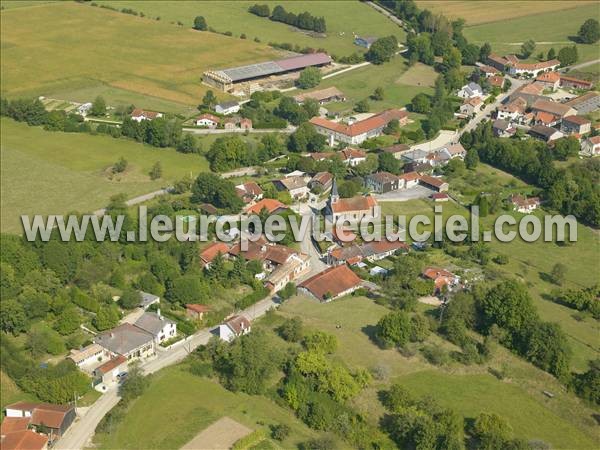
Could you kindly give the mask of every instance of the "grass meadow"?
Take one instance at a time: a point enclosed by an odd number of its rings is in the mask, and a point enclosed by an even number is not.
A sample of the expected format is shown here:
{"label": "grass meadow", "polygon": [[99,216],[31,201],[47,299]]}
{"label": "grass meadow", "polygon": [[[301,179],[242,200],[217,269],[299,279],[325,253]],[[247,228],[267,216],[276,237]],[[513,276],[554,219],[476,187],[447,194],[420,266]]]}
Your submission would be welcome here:
{"label": "grass meadow", "polygon": [[306,11],[316,16],[324,16],[327,24],[326,37],[312,35],[282,23],[273,22],[266,18],[258,17],[249,13],[248,8],[256,1],[188,1],[184,2],[164,1],[99,1],[118,8],[129,7],[153,17],[160,16],[163,21],[181,21],[187,27],[191,26],[196,15],[204,15],[209,26],[220,32],[231,31],[236,38],[245,33],[249,41],[258,38],[265,43],[269,42],[298,44],[302,47],[323,48],[332,54],[340,56],[347,55],[363,49],[353,44],[353,34],[379,37],[394,34],[401,43],[405,40],[405,31],[381,14],[367,5],[354,1],[263,1],[259,4],[268,4],[272,10],[276,5],[282,5],[286,10],[297,14]]}
{"label": "grass meadow", "polygon": [[562,2],[549,0],[519,1],[504,0],[500,1],[494,0],[487,1],[465,0],[417,0],[416,3],[421,8],[428,9],[436,14],[440,13],[445,15],[451,19],[464,18],[468,26],[505,20],[528,16],[536,16],[548,12],[561,11],[575,8],[581,6],[589,5],[590,1],[574,1]]}
{"label": "grass meadow", "polygon": [[2,96],[12,97],[41,95],[68,100],[91,101],[99,94],[105,95],[108,105],[132,103],[139,107],[185,113],[198,104],[207,88],[200,83],[201,74],[207,69],[267,60],[279,54],[266,45],[207,32],[198,32],[188,27],[179,27],[168,22],[138,17],[73,2],[59,2],[4,10],[1,14],[2,36]]}
{"label": "grass meadow", "polygon": [[[209,169],[206,160],[198,155],[186,155],[169,148],[159,149],[123,139],[75,133],[48,132],[38,127],[32,127],[3,118],[1,122],[1,179],[2,193],[1,202],[2,216],[1,231],[16,232],[20,230],[19,214],[63,214],[71,211],[88,212],[104,207],[113,195],[123,193],[130,197],[147,193],[169,185],[175,180],[191,173],[195,174]],[[109,169],[122,156],[130,163],[124,174],[110,178]],[[156,161],[162,162],[163,178],[152,181],[148,173]]]}
{"label": "grass meadow", "polygon": [[[532,38],[537,44],[532,56],[536,56],[542,50],[545,54],[552,46],[557,52],[560,48],[574,44],[571,38],[575,36],[581,25],[589,18],[599,18],[599,6],[597,2],[587,2],[586,4],[563,10],[544,12],[543,7],[534,14],[470,26],[468,20],[464,32],[468,40],[478,45],[489,42],[494,52],[500,54],[519,53],[521,43]],[[578,62],[598,59],[600,55],[597,44],[577,44],[579,57]],[[482,11],[489,11],[488,2],[478,2]],[[560,5],[570,5],[577,2],[548,2]],[[524,2],[532,6],[540,2]]]}
{"label": "grass meadow", "polygon": [[[378,392],[396,380],[404,384],[417,396],[431,395],[443,405],[454,408],[467,419],[474,419],[481,411],[495,412],[505,417],[512,425],[517,436],[529,439],[541,439],[551,444],[555,448],[591,448],[595,434],[591,410],[586,407],[572,394],[567,394],[555,379],[500,347],[488,365],[497,369],[507,363],[511,368],[510,376],[501,381],[489,374],[486,366],[466,366],[455,363],[441,367],[434,367],[418,354],[407,357],[392,349],[382,351],[369,338],[373,327],[388,310],[367,298],[350,296],[323,304],[305,296],[299,295],[286,302],[279,310],[279,314],[287,317],[300,316],[307,328],[322,330],[335,335],[338,341],[338,348],[334,356],[349,367],[382,368],[389,375],[384,379],[375,379],[353,402],[373,423],[377,423],[384,411],[378,400]],[[452,351],[457,347],[432,334],[426,343]],[[556,398],[550,401],[541,393],[544,388],[556,393]]]}

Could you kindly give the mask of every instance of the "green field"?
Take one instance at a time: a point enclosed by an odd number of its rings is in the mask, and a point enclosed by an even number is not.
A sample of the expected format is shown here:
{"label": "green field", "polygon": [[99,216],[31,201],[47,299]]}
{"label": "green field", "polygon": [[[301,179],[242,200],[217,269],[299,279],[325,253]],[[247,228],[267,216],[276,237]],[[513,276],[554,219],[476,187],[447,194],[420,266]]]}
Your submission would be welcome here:
{"label": "green field", "polygon": [[340,56],[347,55],[363,49],[353,44],[353,32],[359,35],[380,37],[394,34],[401,43],[405,40],[405,34],[403,30],[373,8],[355,1],[263,1],[259,4],[268,4],[272,10],[276,5],[282,5],[286,10],[297,14],[306,11],[316,16],[325,16],[327,27],[326,37],[313,36],[282,23],[273,22],[266,18],[257,17],[247,11],[249,6],[253,5],[256,1],[188,1],[184,2],[164,1],[159,2],[149,1],[133,1],[100,1],[118,8],[129,7],[153,17],[158,16],[167,21],[181,21],[187,26],[191,26],[196,15],[204,15],[209,26],[220,32],[231,31],[237,38],[244,32],[250,41],[256,37],[265,43],[272,42],[297,44],[302,47],[323,48],[332,54]]}
{"label": "green field", "polygon": [[253,429],[263,428],[271,424],[286,423],[291,429],[290,435],[282,444],[284,448],[293,448],[300,442],[305,441],[316,436],[317,432],[311,430],[294,417],[293,413],[263,396],[253,396],[228,391],[216,382],[193,375],[179,366],[162,370],[154,375],[150,386],[145,394],[133,403],[125,418],[110,435],[102,434],[96,436],[96,441],[101,449],[172,449],[179,448],[193,438],[196,434],[221,417],[228,416]]}
{"label": "green field", "polygon": [[[417,395],[431,395],[444,405],[455,409],[467,418],[471,418],[484,411],[494,411],[508,419],[513,426],[517,435],[524,438],[540,438],[558,448],[590,448],[594,434],[594,423],[587,408],[571,394],[566,394],[555,379],[501,348],[488,365],[499,368],[506,362],[511,368],[510,380],[500,381],[487,374],[485,366],[463,366],[457,363],[442,369],[430,365],[420,356],[405,357],[395,350],[380,350],[368,337],[372,327],[388,310],[365,297],[346,297],[323,305],[304,296],[297,296],[284,304],[278,312],[287,317],[300,316],[307,327],[324,331],[336,335],[339,344],[334,356],[350,367],[363,367],[367,369],[383,366],[389,374],[389,379],[374,382],[353,401],[375,423],[384,412],[377,398],[377,392],[396,379],[405,385]],[[452,350],[457,348],[433,334],[427,341],[431,344]],[[557,393],[557,398],[550,402],[542,393],[543,388]]]}
{"label": "green field", "polygon": [[445,15],[451,19],[463,18],[470,25],[487,23],[527,16],[535,16],[541,13],[569,9],[591,3],[588,1],[577,1],[573,0],[566,2],[547,0],[513,1],[504,0],[500,1],[494,0],[488,1],[466,0],[417,0],[416,2],[419,7],[424,9],[428,9],[436,14],[440,13]]}
{"label": "green field", "polygon": [[206,32],[199,32],[162,21],[138,17],[73,2],[61,2],[39,6],[10,9],[1,12],[2,38],[2,95],[10,97],[40,95],[68,100],[91,101],[99,94],[104,95],[109,105],[123,104],[185,113],[198,104],[207,88],[201,85],[200,78],[205,69],[267,60],[280,53],[265,45]]}
{"label": "green field", "polygon": [[[19,214],[62,214],[72,211],[88,212],[105,206],[112,195],[123,193],[130,197],[147,193],[169,185],[175,180],[191,173],[195,174],[208,168],[206,160],[199,155],[184,155],[172,149],[159,149],[123,139],[115,139],[103,136],[91,136],[87,134],[48,132],[36,127],[32,127],[3,118],[0,123],[1,129],[1,179],[2,193],[1,202],[2,218],[1,225],[2,231],[17,232],[20,228]],[[129,162],[129,167],[123,175],[109,179],[108,169],[122,156]],[[163,168],[163,178],[152,181],[147,174],[156,161],[160,161]]]}
{"label": "green field", "polygon": [[[522,42],[532,39],[538,43],[532,56],[536,56],[541,51],[546,52],[553,46],[557,52],[560,48],[574,45],[570,37],[575,36],[583,22],[589,18],[599,18],[599,3],[594,3],[565,10],[548,12],[472,26],[466,26],[464,32],[466,39],[480,46],[485,42],[489,42],[494,52],[498,54],[519,53]],[[600,53],[597,45],[577,44],[579,55],[579,62],[591,60],[600,58]]]}

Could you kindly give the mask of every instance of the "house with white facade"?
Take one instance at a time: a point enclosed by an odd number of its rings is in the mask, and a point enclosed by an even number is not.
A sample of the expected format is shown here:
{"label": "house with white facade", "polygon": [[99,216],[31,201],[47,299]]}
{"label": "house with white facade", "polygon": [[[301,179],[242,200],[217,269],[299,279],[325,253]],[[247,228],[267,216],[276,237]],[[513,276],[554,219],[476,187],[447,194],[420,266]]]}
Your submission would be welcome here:
{"label": "house with white facade", "polygon": [[231,342],[233,340],[237,337],[247,334],[251,331],[251,325],[249,320],[245,316],[241,315],[237,315],[229,318],[229,319],[219,326],[217,331],[219,338],[227,342]]}
{"label": "house with white facade", "polygon": [[163,117],[163,114],[159,112],[145,110],[137,108],[132,111],[131,115],[131,119],[138,122],[145,120],[151,121],[152,120]]}
{"label": "house with white facade", "polygon": [[177,327],[175,322],[165,317],[161,313],[159,308],[156,312],[144,312],[134,324],[137,327],[149,333],[153,336],[155,343],[159,344],[176,336],[177,334]]}
{"label": "house with white facade", "polygon": [[223,102],[215,105],[215,112],[219,114],[226,115],[228,115],[236,113],[240,111],[240,106],[238,102],[236,101],[226,101],[228,102]]}
{"label": "house with white facade", "polygon": [[483,90],[480,85],[474,82],[470,82],[464,86],[457,92],[457,96],[464,99],[469,99],[477,97],[483,97]]}
{"label": "house with white facade", "polygon": [[590,137],[586,139],[582,142],[581,149],[580,153],[584,156],[600,156],[600,136],[593,136],[595,137]]}
{"label": "house with white facade", "polygon": [[220,121],[220,118],[211,114],[206,113],[196,117],[195,122],[194,122],[196,126],[201,126],[213,129],[217,127]]}

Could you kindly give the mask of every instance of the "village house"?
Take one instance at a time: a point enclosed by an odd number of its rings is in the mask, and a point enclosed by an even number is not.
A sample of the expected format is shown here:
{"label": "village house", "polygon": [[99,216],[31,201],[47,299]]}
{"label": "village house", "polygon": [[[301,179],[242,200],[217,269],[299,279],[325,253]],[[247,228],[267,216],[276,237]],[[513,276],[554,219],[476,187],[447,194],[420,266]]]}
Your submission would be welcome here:
{"label": "village house", "polygon": [[289,209],[286,205],[276,199],[264,198],[254,204],[248,207],[245,212],[248,215],[256,214],[257,215],[261,213],[264,209],[268,214],[274,214]]}
{"label": "village house", "polygon": [[577,114],[581,115],[590,113],[599,109],[600,109],[600,93],[592,91],[568,101],[564,104],[575,110]]}
{"label": "village house", "polygon": [[126,371],[127,369],[128,361],[126,357],[120,355],[106,362],[98,367],[93,371],[93,375],[96,383],[110,384],[118,381],[118,375]]}
{"label": "village house", "polygon": [[272,272],[268,274],[265,280],[265,286],[272,292],[277,292],[284,288],[289,282],[292,282],[308,272],[310,268],[310,256],[302,253],[294,253],[282,264],[277,266]]}
{"label": "village house", "polygon": [[334,157],[339,154],[336,152],[315,152],[307,154],[307,157],[315,161],[321,161],[328,160]]}
{"label": "village house", "polygon": [[[381,171],[376,173],[370,174],[365,177],[365,185],[367,188],[380,194],[400,189],[400,182],[399,177],[395,175],[385,171]],[[402,187],[404,184],[402,182]]]}
{"label": "village house", "polygon": [[466,150],[460,142],[456,143],[442,148],[441,151],[445,151],[449,154],[451,159],[459,158],[463,160],[466,156],[467,152]]}
{"label": "village house", "polygon": [[489,65],[482,65],[478,67],[479,72],[487,78],[489,78],[493,76],[500,75],[501,71]]}
{"label": "village house", "polygon": [[230,246],[226,243],[221,241],[217,241],[212,243],[211,243],[202,250],[199,255],[200,259],[200,265],[206,269],[210,268],[212,261],[220,254],[223,256],[227,255]]}
{"label": "village house", "polygon": [[433,177],[429,175],[421,175],[418,182],[422,185],[438,192],[444,192],[448,191],[449,185],[448,183],[444,181],[440,178]]}
{"label": "village house", "polygon": [[504,72],[508,72],[511,76],[518,76],[525,75],[538,76],[541,72],[552,71],[560,66],[560,61],[554,59],[547,61],[532,63],[521,62],[515,55],[508,55],[504,57],[500,57],[491,53],[487,59],[488,64]]}
{"label": "village house", "polygon": [[522,123],[525,113],[527,106],[527,102],[521,97],[517,97],[512,101],[506,104],[500,106],[497,110],[496,117],[501,120],[516,121]]}
{"label": "village house", "polygon": [[535,82],[528,84],[524,84],[515,90],[508,98],[506,102],[507,103],[513,102],[515,99],[520,98],[525,101],[525,108],[529,107],[536,101],[542,99],[547,100],[547,97],[543,96],[544,87],[539,83]]}
{"label": "village house", "polygon": [[549,89],[553,91],[557,90],[559,87],[561,77],[559,73],[555,72],[544,72],[536,77],[536,82],[540,83],[545,89]]}
{"label": "village house", "polygon": [[298,286],[300,290],[315,297],[318,301],[330,301],[352,293],[360,287],[362,281],[347,265],[339,265],[327,269],[306,280]]}
{"label": "village house", "polygon": [[58,405],[47,403],[41,403],[20,401],[16,403],[10,404],[5,407],[6,418],[4,420],[11,418],[29,418],[28,428],[32,428],[37,429],[43,426],[50,431],[48,433],[51,442],[58,437],[62,436],[76,418],[76,412],[74,407],[69,405]]}
{"label": "village house", "polygon": [[177,332],[177,327],[175,322],[167,318],[162,315],[159,308],[156,312],[146,312],[142,314],[134,324],[137,327],[152,335],[156,344],[158,345],[176,336]]}
{"label": "village house", "polygon": [[393,241],[385,239],[380,241],[373,241],[359,245],[343,246],[330,250],[327,255],[327,261],[329,265],[351,264],[356,264],[363,260],[371,262],[377,261],[393,255],[401,251],[408,252],[409,248],[408,244],[400,241]]}
{"label": "village house", "polygon": [[331,102],[341,102],[346,101],[346,97],[344,93],[335,87],[331,87],[301,94],[294,96],[294,100],[299,104],[303,104],[307,99],[312,99],[317,101],[321,105]]}
{"label": "village house", "polygon": [[140,307],[145,310],[151,305],[160,303],[160,297],[150,293],[142,292],[144,291],[139,291],[140,296],[140,300],[139,307]]}
{"label": "village house", "polygon": [[106,350],[98,344],[93,343],[80,350],[71,349],[68,359],[72,360],[78,368],[83,370],[88,369],[92,369],[101,362],[110,357],[110,356]]}
{"label": "village house", "polygon": [[251,325],[249,320],[245,316],[241,315],[237,315],[231,317],[218,327],[218,334],[219,338],[227,342],[231,342],[233,340],[237,337],[247,334],[251,331]]}
{"label": "village house", "polygon": [[556,123],[560,122],[564,117],[566,117],[577,114],[577,111],[572,107],[567,104],[563,104],[543,99],[538,99],[540,100],[535,101],[531,107],[532,112],[536,114],[536,115],[540,112],[548,113],[556,117]]}
{"label": "village house", "polygon": [[93,104],[89,102],[81,104],[77,108],[77,113],[85,118],[93,106]]}
{"label": "village house", "polygon": [[436,295],[443,293],[444,289],[451,291],[459,282],[459,277],[448,271],[447,270],[435,267],[426,267],[422,273],[423,277],[434,281],[434,290],[433,294]]}
{"label": "village house", "polygon": [[484,95],[482,89],[480,85],[474,82],[470,82],[464,86],[457,92],[457,96],[464,99],[469,99],[477,97],[481,97]]}
{"label": "village house", "polygon": [[514,210],[524,214],[528,214],[532,212],[540,206],[540,201],[539,197],[529,197],[518,195],[512,195],[510,198],[510,202],[512,203]]}
{"label": "village house", "polygon": [[195,121],[195,125],[209,128],[213,129],[217,128],[218,125],[220,121],[220,118],[214,115],[207,113],[206,113],[196,117]]}
{"label": "village house", "polygon": [[29,419],[17,419],[5,418],[0,427],[0,445],[3,450],[48,450],[48,438],[45,434],[38,433],[28,429],[29,423]]}
{"label": "village house", "polygon": [[427,162],[429,153],[427,151],[419,149],[415,149],[405,153],[402,155],[401,159],[407,163],[414,163],[421,164]]}
{"label": "village house", "polygon": [[354,40],[354,44],[358,46],[365,47],[363,48],[369,49],[374,42],[378,39],[377,37],[369,36],[363,37],[359,36],[355,36]]}
{"label": "village house", "polygon": [[581,151],[580,153],[584,156],[600,156],[600,136],[594,136],[586,139],[582,142]]}
{"label": "village house", "polygon": [[331,216],[333,223],[340,221],[358,222],[365,218],[370,218],[377,217],[379,210],[376,199],[371,196],[357,196],[350,198],[340,198],[337,187],[336,181],[334,178],[330,195],[326,208],[327,215]]}
{"label": "village house", "polygon": [[159,118],[163,117],[163,113],[152,111],[148,111],[141,109],[137,108],[132,111],[131,115],[131,119],[139,123],[144,120],[150,121]]}
{"label": "village house", "polygon": [[420,176],[419,173],[415,172],[408,172],[399,176],[400,183],[404,182],[404,187],[407,189],[417,186],[419,183]]}
{"label": "village house", "polygon": [[309,194],[310,191],[306,179],[302,176],[295,176],[291,177],[285,177],[279,180],[274,180],[273,183],[278,191],[288,191],[291,197],[296,200],[306,198]]}
{"label": "village house", "polygon": [[270,272],[279,266],[283,265],[292,259],[294,255],[300,254],[292,248],[282,245],[269,242],[264,236],[260,236],[257,240],[247,241],[247,248],[243,251],[240,242],[233,245],[228,253],[232,257],[238,257],[242,254],[247,261],[260,261],[262,265],[263,270]]}
{"label": "village house", "polygon": [[94,342],[100,345],[109,352],[113,358],[120,355],[125,357],[129,360],[149,357],[155,355],[155,343],[154,336],[150,333],[130,323],[124,323],[108,331],[101,333],[94,337]]}
{"label": "village house", "polygon": [[339,152],[342,157],[342,161],[347,165],[351,167],[354,167],[361,163],[366,161],[366,157],[367,157],[366,153],[360,150],[351,147],[347,147]]}
{"label": "village house", "polygon": [[239,127],[244,130],[252,130],[253,128],[253,124],[251,119],[246,118],[242,118],[239,122]]}
{"label": "village house", "polygon": [[215,112],[219,114],[226,115],[228,115],[236,113],[240,111],[240,106],[238,102],[236,101],[229,101],[225,102],[219,103],[215,105]]}
{"label": "village house", "polygon": [[492,76],[488,78],[488,82],[489,84],[492,88],[496,88],[503,89],[506,81],[504,77],[500,76]]}
{"label": "village house", "polygon": [[430,195],[431,199],[435,202],[445,202],[449,201],[450,198],[448,194],[447,193],[437,192]]}
{"label": "village house", "polygon": [[252,181],[241,184],[235,186],[236,194],[243,200],[245,204],[251,204],[263,198],[263,189],[255,182]]}
{"label": "village house", "polygon": [[561,131],[566,134],[576,134],[580,136],[591,132],[591,121],[585,117],[579,116],[569,116],[563,119],[561,127]]}
{"label": "village house", "polygon": [[565,88],[581,89],[588,90],[593,87],[593,83],[590,81],[583,80],[561,74],[560,77],[560,87]]}
{"label": "village house", "polygon": [[395,145],[387,147],[381,148],[380,151],[385,153],[389,153],[393,155],[396,159],[400,159],[402,158],[402,154],[410,150],[410,146],[406,144],[395,144]]}
{"label": "village house", "polygon": [[323,193],[330,189],[332,185],[333,177],[331,173],[327,172],[317,172],[312,178],[309,183],[309,189],[320,189]]}
{"label": "village house", "polygon": [[223,120],[223,128],[226,130],[235,130],[237,127],[237,120],[234,118],[227,118]]}
{"label": "village house", "polygon": [[554,128],[549,127],[542,125],[536,125],[531,128],[528,132],[532,137],[542,140],[547,143],[561,138],[565,135],[558,130]]}
{"label": "village house", "polygon": [[498,119],[493,122],[492,127],[493,132],[496,137],[510,137],[515,134],[516,130],[511,124],[511,123],[505,120]]}
{"label": "village house", "polygon": [[193,320],[203,320],[205,314],[212,310],[209,306],[201,304],[186,304],[186,316]]}
{"label": "village house", "polygon": [[543,125],[548,127],[552,127],[560,123],[560,117],[544,111],[540,111],[535,114],[534,119],[534,124],[539,125]]}
{"label": "village house", "polygon": [[318,133],[326,136],[330,146],[333,146],[340,142],[350,145],[359,145],[367,139],[379,136],[390,121],[395,120],[399,121],[400,126],[404,126],[408,121],[408,113],[402,110],[390,109],[363,120],[346,124],[336,122],[320,117],[314,117],[309,121],[315,128]]}
{"label": "village house", "polygon": [[471,98],[466,98],[464,102],[459,109],[460,113],[469,116],[473,114],[480,109],[483,103],[481,97],[475,97]]}

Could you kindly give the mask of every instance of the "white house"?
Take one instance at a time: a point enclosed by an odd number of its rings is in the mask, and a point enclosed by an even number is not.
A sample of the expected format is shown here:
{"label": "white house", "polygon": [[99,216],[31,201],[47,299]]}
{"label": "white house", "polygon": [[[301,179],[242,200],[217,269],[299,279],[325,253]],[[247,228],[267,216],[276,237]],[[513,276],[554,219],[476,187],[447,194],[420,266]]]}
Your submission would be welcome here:
{"label": "white house", "polygon": [[159,112],[145,110],[137,108],[132,111],[131,115],[131,119],[135,121],[140,122],[143,120],[148,120],[150,121],[155,119],[163,117],[163,114]]}
{"label": "white house", "polygon": [[240,111],[240,106],[238,102],[234,101],[230,101],[226,102],[220,103],[215,106],[215,112],[219,114],[228,115],[236,113]]}
{"label": "white house", "polygon": [[86,103],[85,103],[78,106],[77,109],[78,114],[79,114],[85,117],[88,113],[92,107],[92,103],[88,103],[90,102]]}
{"label": "white house", "polygon": [[206,113],[199,116],[195,119],[195,125],[198,126],[202,126],[210,128],[214,128],[213,129],[217,127],[220,121],[218,117],[211,114]]}
{"label": "white house", "polygon": [[229,319],[223,324],[219,325],[218,332],[219,338],[225,341],[230,342],[237,337],[241,336],[250,332],[251,330],[251,326],[249,321],[246,317],[239,315],[241,316],[234,316]]}
{"label": "white house", "polygon": [[600,156],[600,136],[593,136],[595,137],[590,137],[586,139],[582,142],[581,149],[581,154],[587,156]]}
{"label": "white house", "polygon": [[77,367],[90,370],[101,362],[110,357],[109,353],[99,344],[93,343],[80,350],[72,349],[68,357],[70,359],[74,362]]}
{"label": "white house", "polygon": [[273,182],[276,188],[280,191],[287,190],[290,194],[293,199],[298,199],[302,198],[307,197],[310,191],[307,180],[302,176],[295,176],[291,177],[287,177]]}
{"label": "white house", "polygon": [[156,344],[159,344],[176,336],[177,332],[176,322],[162,316],[159,309],[156,313],[152,312],[144,312],[134,324],[137,327],[152,335]]}
{"label": "white house", "polygon": [[528,214],[532,212],[539,207],[540,203],[539,197],[532,197],[528,198],[520,195],[512,195],[510,200],[513,205],[515,211],[517,211],[521,213]]}
{"label": "white house", "polygon": [[457,93],[457,97],[469,99],[476,97],[483,97],[483,91],[481,87],[477,83],[471,82],[461,88]]}

